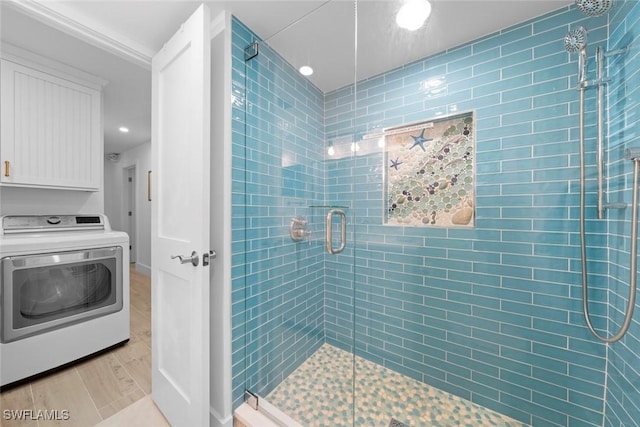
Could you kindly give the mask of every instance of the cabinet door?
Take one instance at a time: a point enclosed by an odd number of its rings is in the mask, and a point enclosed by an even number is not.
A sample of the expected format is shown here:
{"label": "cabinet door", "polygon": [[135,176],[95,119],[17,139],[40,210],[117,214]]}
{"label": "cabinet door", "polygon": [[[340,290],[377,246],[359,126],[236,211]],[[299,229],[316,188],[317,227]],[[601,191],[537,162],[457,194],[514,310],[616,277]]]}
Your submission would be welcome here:
{"label": "cabinet door", "polygon": [[99,190],[102,170],[101,103],[101,92],[55,75],[29,68],[7,60],[1,60],[1,116],[2,122],[0,148],[1,167],[0,184],[5,185],[64,188],[87,190]]}

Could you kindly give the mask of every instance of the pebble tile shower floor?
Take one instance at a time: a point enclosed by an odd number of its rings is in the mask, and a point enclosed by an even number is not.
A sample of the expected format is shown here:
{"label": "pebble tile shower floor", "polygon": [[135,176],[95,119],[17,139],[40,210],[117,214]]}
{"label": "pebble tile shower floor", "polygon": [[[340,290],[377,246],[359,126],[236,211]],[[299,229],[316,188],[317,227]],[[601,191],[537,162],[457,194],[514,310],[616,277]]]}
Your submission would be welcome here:
{"label": "pebble tile shower floor", "polygon": [[[443,426],[500,426],[507,427],[524,426],[520,422],[425,384],[364,359],[356,357],[356,374],[355,393],[357,405],[355,417],[357,426],[376,427],[388,427],[392,419],[412,427]],[[349,426],[352,422],[352,399],[353,355],[328,344],[324,344],[309,358],[266,397],[269,402],[305,426]]]}

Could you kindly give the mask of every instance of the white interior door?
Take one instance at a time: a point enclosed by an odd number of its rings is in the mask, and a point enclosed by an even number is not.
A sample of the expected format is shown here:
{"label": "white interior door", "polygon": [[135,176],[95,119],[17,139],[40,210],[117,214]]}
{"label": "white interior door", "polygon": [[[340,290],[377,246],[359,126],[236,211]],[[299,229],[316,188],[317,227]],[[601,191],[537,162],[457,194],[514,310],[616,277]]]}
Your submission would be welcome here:
{"label": "white interior door", "polygon": [[[207,426],[209,422],[209,340],[209,267],[203,265],[203,253],[209,251],[210,178],[209,174],[210,152],[210,14],[207,6],[201,5],[152,60],[152,159],[154,180],[152,199],[152,397],[172,426]],[[197,266],[188,261],[193,251]]]}

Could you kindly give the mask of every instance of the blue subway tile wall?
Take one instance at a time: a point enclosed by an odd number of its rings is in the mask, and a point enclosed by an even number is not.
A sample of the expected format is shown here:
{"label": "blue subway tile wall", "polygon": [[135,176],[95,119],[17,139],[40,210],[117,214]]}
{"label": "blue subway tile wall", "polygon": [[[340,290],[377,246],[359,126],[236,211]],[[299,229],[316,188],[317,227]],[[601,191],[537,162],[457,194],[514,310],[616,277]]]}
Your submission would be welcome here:
{"label": "blue subway tile wall", "polygon": [[[609,43],[604,47],[610,50],[629,48],[624,54],[607,58],[606,71],[613,81],[607,86],[608,116],[608,125],[605,129],[609,135],[607,146],[607,197],[610,202],[631,203],[633,183],[633,163],[623,159],[624,148],[640,147],[640,118],[637,114],[639,107],[638,97],[640,93],[640,50],[637,45],[640,34],[640,4],[636,1],[623,1],[617,3],[611,13]],[[628,333],[619,343],[611,345],[608,356],[605,425],[618,427],[640,425],[640,368],[638,362],[640,351],[640,321],[633,320]],[[622,324],[628,297],[630,277],[631,209],[611,210],[607,213],[609,219],[608,240],[610,265],[609,278],[609,334],[617,332]],[[639,318],[636,310],[635,319]]]}
{"label": "blue subway tile wall", "polygon": [[[265,45],[258,57],[244,64],[244,48],[257,37],[237,20],[233,21],[233,365],[234,407],[240,403],[245,386],[264,395],[325,341],[402,373],[536,426],[636,425],[640,416],[639,371],[634,356],[640,352],[638,321],[622,344],[608,349],[589,334],[581,314],[579,212],[577,55],[564,52],[562,38],[574,25],[588,25],[590,58],[611,32],[610,48],[632,45],[637,39],[640,10],[637,1],[619,1],[610,17],[586,18],[571,6],[439,54],[323,95]],[[476,128],[476,227],[472,229],[399,227],[383,225],[385,157],[361,136],[383,128],[461,111],[474,111]],[[596,220],[595,90],[586,93],[588,251],[591,311],[595,325],[603,333],[619,325],[627,293],[629,213],[619,212],[608,221]],[[637,96],[639,59],[637,48],[609,63],[608,70],[617,76],[609,89],[609,201],[629,199],[631,165],[618,160],[624,147],[638,142]],[[312,224],[321,224],[326,211],[307,208],[310,204],[347,206],[350,245],[338,256],[325,255],[316,236],[309,245],[287,241],[286,227],[293,214],[307,215]],[[358,141],[363,154],[330,160],[324,153],[328,141],[343,149]],[[436,77],[446,82],[446,90],[437,97],[423,93],[423,82]]]}
{"label": "blue subway tile wall", "polygon": [[[366,144],[376,144],[378,140],[360,139],[361,151],[369,154],[327,161],[328,176],[333,170],[350,171],[334,183],[327,181],[327,199],[349,200],[343,190],[352,186],[354,212],[349,217],[356,237],[352,245],[356,275],[350,270],[351,260],[345,258],[343,267],[327,278],[326,304],[332,308],[332,320],[325,322],[327,342],[354,351],[360,356],[533,425],[601,425],[605,383],[588,378],[572,380],[575,371],[603,373],[606,365],[605,347],[591,337],[581,317],[578,223],[579,214],[578,95],[576,89],[576,56],[565,53],[562,40],[571,26],[585,19],[572,6],[459,47],[325,95],[325,115],[332,126],[326,129],[327,138],[371,133],[382,128],[463,111],[474,111],[477,143],[476,170],[476,228],[472,230],[383,226],[384,155]],[[606,328],[607,226],[589,213],[590,280],[596,283],[590,297],[603,302],[592,306],[595,323],[602,330]],[[343,318],[347,324],[353,312],[334,298],[344,282],[347,296],[355,285],[355,331],[333,328]],[[589,53],[606,39],[606,20],[594,18]],[[446,82],[445,94],[434,98],[422,89],[434,75]],[[595,166],[588,167],[588,208],[595,210]],[[587,126],[589,165],[595,165],[595,126]],[[338,100],[348,93],[356,94],[353,110],[338,109]],[[587,93],[587,121],[595,120],[595,94]],[[340,264],[339,258],[326,263]]]}
{"label": "blue subway tile wall", "polygon": [[288,227],[293,216],[308,216],[308,204],[322,204],[324,195],[324,167],[321,161],[324,143],[324,96],[266,44],[260,43],[260,54],[245,63],[245,48],[258,38],[253,32],[234,18],[232,24],[233,109],[232,114],[233,173],[232,344],[233,393],[234,407],[241,403],[245,388],[265,396],[324,342],[324,260],[322,248],[319,244],[308,245],[307,241],[295,242],[289,236]]}

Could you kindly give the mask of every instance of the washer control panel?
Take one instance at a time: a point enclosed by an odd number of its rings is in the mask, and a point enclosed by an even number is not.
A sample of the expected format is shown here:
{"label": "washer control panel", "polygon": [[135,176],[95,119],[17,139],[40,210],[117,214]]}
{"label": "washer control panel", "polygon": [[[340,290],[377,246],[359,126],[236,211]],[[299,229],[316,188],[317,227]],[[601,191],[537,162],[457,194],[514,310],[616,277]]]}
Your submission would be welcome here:
{"label": "washer control panel", "polygon": [[17,233],[51,231],[66,231],[96,229],[105,229],[105,222],[102,215],[64,215],[54,216],[44,215],[28,216],[24,216],[6,216],[2,218],[2,229],[4,233]]}

